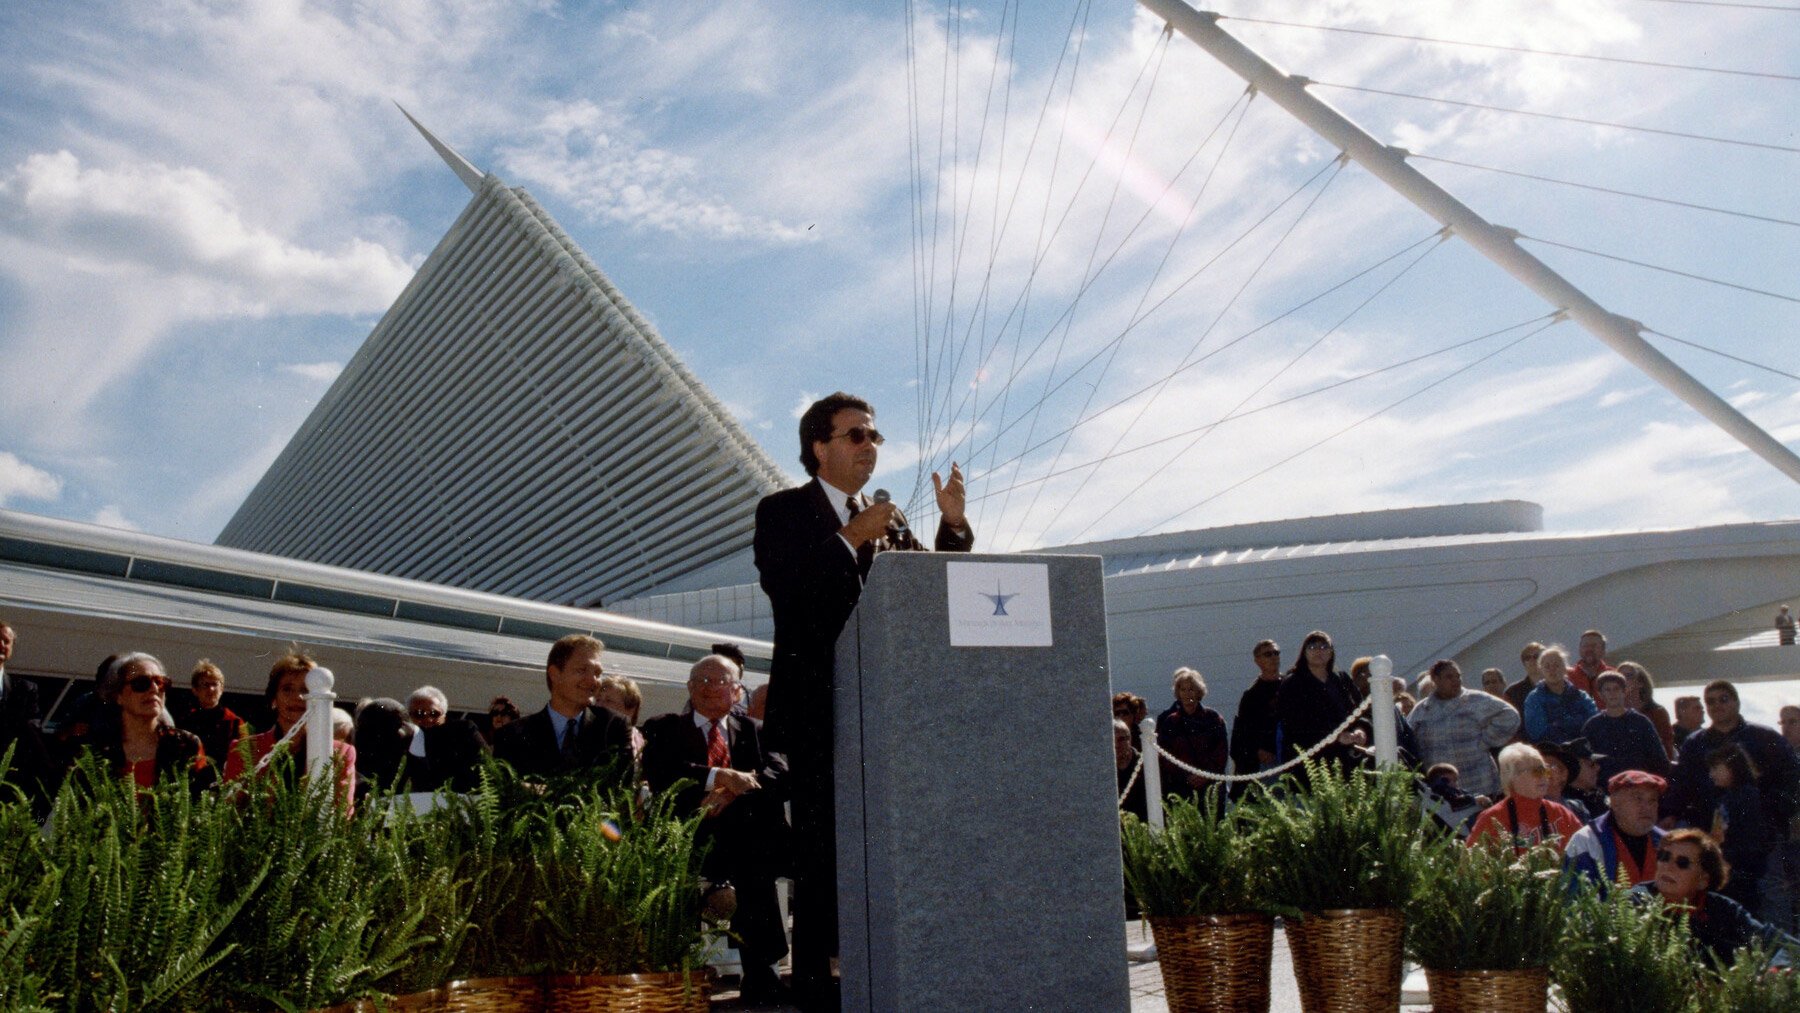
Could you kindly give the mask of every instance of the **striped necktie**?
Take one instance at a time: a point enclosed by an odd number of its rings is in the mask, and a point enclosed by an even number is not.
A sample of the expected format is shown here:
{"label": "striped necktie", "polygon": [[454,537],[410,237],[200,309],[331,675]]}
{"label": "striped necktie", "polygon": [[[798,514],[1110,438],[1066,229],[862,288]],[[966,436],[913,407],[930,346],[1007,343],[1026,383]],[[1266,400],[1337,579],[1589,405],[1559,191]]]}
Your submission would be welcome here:
{"label": "striped necktie", "polygon": [[707,762],[709,767],[717,768],[730,766],[729,748],[723,728],[723,718],[712,722],[709,736]]}

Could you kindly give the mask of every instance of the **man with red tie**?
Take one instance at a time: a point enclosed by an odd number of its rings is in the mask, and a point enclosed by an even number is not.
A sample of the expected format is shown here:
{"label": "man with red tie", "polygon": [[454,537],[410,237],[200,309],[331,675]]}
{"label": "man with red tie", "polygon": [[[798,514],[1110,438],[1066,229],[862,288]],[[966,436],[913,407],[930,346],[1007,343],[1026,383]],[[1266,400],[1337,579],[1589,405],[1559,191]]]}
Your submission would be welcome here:
{"label": "man with red tie", "polygon": [[682,811],[704,810],[699,845],[711,844],[701,872],[716,890],[729,885],[737,896],[730,929],[739,938],[743,967],[742,999],[755,1004],[778,1000],[779,982],[772,965],[788,951],[775,891],[778,858],[786,852],[786,829],[782,796],[785,761],[764,749],[760,722],[732,711],[742,672],[732,659],[714,653],[693,664],[688,681],[689,707],[680,713],[661,716],[645,723],[644,773],[653,790],[661,793],[682,782],[676,802]]}

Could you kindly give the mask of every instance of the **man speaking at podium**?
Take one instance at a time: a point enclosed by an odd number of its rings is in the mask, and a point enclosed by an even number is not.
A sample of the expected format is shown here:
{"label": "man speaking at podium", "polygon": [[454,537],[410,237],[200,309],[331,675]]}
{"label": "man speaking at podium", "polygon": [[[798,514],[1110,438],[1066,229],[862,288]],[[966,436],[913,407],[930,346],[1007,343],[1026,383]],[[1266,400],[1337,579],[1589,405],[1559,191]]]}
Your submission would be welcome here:
{"label": "man speaking at podium", "polygon": [[[765,724],[770,749],[787,753],[790,770],[795,837],[793,978],[802,1009],[837,1008],[829,961],[837,952],[837,922],[832,703],[835,643],[859,597],[876,553],[891,550],[925,550],[907,527],[899,508],[879,489],[873,501],[861,495],[876,466],[882,436],[874,426],[874,407],[862,399],[839,391],[812,404],[799,420],[800,459],[812,482],[768,496],[757,507],[753,557],[774,612],[774,651]],[[948,481],[932,474],[941,519],[934,543],[938,551],[968,552],[975,542],[965,516],[966,495],[961,470],[953,464]]]}

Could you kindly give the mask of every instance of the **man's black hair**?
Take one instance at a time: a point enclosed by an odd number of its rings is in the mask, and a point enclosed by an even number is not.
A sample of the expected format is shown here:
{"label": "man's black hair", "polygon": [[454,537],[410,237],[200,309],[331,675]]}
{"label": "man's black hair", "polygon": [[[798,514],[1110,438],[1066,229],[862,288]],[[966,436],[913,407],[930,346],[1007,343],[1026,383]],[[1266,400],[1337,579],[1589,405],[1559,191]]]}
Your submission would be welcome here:
{"label": "man's black hair", "polygon": [[813,403],[801,417],[799,424],[800,460],[809,476],[816,476],[819,468],[819,461],[811,448],[814,441],[828,441],[832,435],[832,421],[837,412],[846,409],[858,410],[874,416],[874,408],[866,401],[853,395],[840,391],[829,395]]}

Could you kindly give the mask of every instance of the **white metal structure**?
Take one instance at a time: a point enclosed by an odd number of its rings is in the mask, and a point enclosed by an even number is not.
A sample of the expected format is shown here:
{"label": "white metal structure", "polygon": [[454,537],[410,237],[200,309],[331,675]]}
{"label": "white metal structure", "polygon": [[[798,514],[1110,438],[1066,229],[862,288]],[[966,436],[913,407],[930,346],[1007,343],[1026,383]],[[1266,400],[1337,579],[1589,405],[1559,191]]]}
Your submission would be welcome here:
{"label": "white metal structure", "polygon": [[[1229,718],[1256,673],[1250,650],[1261,637],[1275,638],[1286,650],[1285,663],[1309,629],[1324,629],[1335,639],[1341,667],[1359,655],[1388,654],[1397,674],[1411,679],[1438,657],[1454,658],[1471,677],[1492,665],[1516,681],[1520,646],[1531,640],[1573,645],[1583,630],[1598,626],[1609,636],[1612,659],[1643,662],[1663,687],[1720,678],[1748,681],[1800,678],[1800,648],[1776,648],[1772,620],[1777,603],[1800,600],[1800,520],[1738,523],[1699,528],[1613,532],[1544,532],[1538,505],[1512,501],[1392,510],[1239,525],[1037,550],[1101,555],[1105,564],[1109,649],[1114,689],[1138,692],[1158,707],[1167,705],[1171,673],[1183,664],[1199,669],[1208,680],[1207,704]],[[617,604],[619,611],[669,623],[765,637],[770,626],[767,601],[753,585],[659,596]]]}
{"label": "white metal structure", "polygon": [[[455,710],[483,709],[493,695],[509,695],[523,710],[535,709],[545,697],[544,665],[550,643],[568,633],[588,633],[606,642],[605,668],[636,680],[645,692],[644,716],[678,708],[685,701],[687,669],[720,638],[714,633],[629,618],[84,524],[0,510],[0,615],[19,631],[19,647],[8,668],[17,673],[67,682],[91,677],[99,660],[116,651],[145,650],[163,660],[179,684],[196,657],[207,656],[224,668],[231,690],[260,695],[271,661],[294,644],[310,652],[335,674],[335,691],[343,697],[390,696],[404,701],[411,690],[426,683],[444,688]],[[765,679],[772,650],[767,642],[735,637],[746,652],[751,683]]]}
{"label": "white metal structure", "polygon": [[1384,145],[1334,108],[1305,91],[1309,79],[1285,73],[1217,26],[1218,14],[1196,10],[1183,0],[1138,0],[1143,5],[1296,118],[1531,289],[1553,307],[1569,315],[1609,347],[1789,477],[1800,483],[1800,457],[1641,338],[1642,325],[1609,311],[1518,245],[1516,232],[1493,225],[1406,162],[1405,150]]}
{"label": "white metal structure", "polygon": [[588,606],[650,591],[712,586],[753,576],[748,551],[756,501],[788,483],[780,470],[575,243],[526,192],[477,173],[467,161],[429,134],[427,138],[475,196],[219,536],[220,545],[549,602]]}

